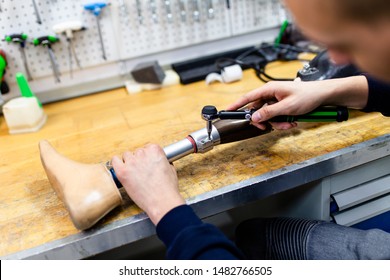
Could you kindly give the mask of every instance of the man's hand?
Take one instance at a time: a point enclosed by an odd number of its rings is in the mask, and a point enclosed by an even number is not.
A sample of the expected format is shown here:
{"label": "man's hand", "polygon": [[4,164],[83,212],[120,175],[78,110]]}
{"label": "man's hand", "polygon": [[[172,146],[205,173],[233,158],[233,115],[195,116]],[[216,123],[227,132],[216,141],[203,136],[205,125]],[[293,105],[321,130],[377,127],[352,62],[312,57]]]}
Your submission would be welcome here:
{"label": "man's hand", "polygon": [[151,144],[136,150],[134,153],[130,152],[125,152],[121,159],[117,156],[112,157],[112,164],[118,178],[126,190],[128,194],[135,203],[146,212],[152,222],[156,225],[167,212],[179,205],[186,204],[178,190],[178,181],[176,171],[173,165],[169,163],[163,150],[159,145]]}

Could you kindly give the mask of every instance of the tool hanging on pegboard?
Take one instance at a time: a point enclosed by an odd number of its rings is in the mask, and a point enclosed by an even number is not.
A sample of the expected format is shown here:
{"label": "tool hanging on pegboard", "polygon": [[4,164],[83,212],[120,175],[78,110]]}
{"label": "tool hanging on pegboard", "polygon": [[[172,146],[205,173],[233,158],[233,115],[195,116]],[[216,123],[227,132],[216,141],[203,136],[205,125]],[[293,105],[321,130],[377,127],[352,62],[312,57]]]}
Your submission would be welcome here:
{"label": "tool hanging on pegboard", "polygon": [[47,51],[48,51],[49,57],[52,67],[53,73],[55,77],[55,82],[60,82],[60,73],[58,65],[53,51],[51,45],[59,41],[59,40],[60,39],[55,36],[41,36],[43,37],[35,38],[33,41],[34,46],[38,46],[40,45],[46,47]]}
{"label": "tool hanging on pegboard", "polygon": [[141,4],[140,0],[136,0],[136,4],[137,14],[139,24],[142,25],[143,23],[142,7]]}
{"label": "tool hanging on pegboard", "polygon": [[[30,46],[26,43],[24,50],[27,58],[27,69],[22,60],[23,54],[19,53],[17,42],[3,42],[0,48],[7,54],[8,63],[5,76],[10,89],[10,94],[2,96],[6,99],[15,97],[18,92],[12,90],[15,82],[13,78],[18,71],[24,73],[26,78],[34,80],[34,87],[44,100],[57,100],[84,94],[84,84],[90,83],[89,91],[94,92],[113,84],[121,86],[118,76],[129,72],[127,68],[140,59],[153,60],[156,54],[169,54],[164,63],[174,63],[179,59],[183,61],[194,58],[193,47],[200,54],[207,53],[215,40],[227,40],[226,46],[236,38],[233,37],[254,32],[254,36],[245,36],[245,40],[238,39],[233,45],[239,42],[237,48],[254,45],[266,39],[261,32],[279,26],[284,13],[277,13],[281,8],[279,1],[275,0],[202,0],[83,0],[62,1],[54,0],[0,0],[1,9],[0,16],[0,40],[7,35],[23,32],[28,35],[27,42],[42,35],[55,35],[64,43],[52,46],[61,74],[61,85],[54,81],[53,73],[57,67],[52,68],[51,61],[43,48]],[[64,36],[54,33],[52,28],[56,23],[79,20],[89,29],[85,32],[76,32],[69,46]],[[64,72],[74,78],[65,81],[63,77]],[[93,81],[97,70],[99,74],[99,81]],[[69,52],[73,55],[68,66]],[[70,49],[73,44],[75,52]],[[96,3],[91,5],[83,6],[89,3]],[[93,13],[97,5],[98,11]],[[99,18],[99,26],[95,26]]]}
{"label": "tool hanging on pegboard", "polygon": [[186,3],[186,1],[184,0],[179,0],[179,4],[180,16],[182,22],[185,23],[187,20]]}
{"label": "tool hanging on pegboard", "polygon": [[35,11],[36,17],[36,21],[38,24],[42,24],[42,22],[39,11],[38,6],[35,0],[32,0],[33,6]]}
{"label": "tool hanging on pegboard", "polygon": [[151,15],[153,22],[153,23],[158,24],[157,8],[155,0],[149,0],[149,6]]}
{"label": "tool hanging on pegboard", "polygon": [[126,26],[130,26],[129,11],[125,2],[125,0],[118,0],[119,8],[121,15],[122,18],[124,18]]}
{"label": "tool hanging on pegboard", "polygon": [[18,45],[19,47],[20,54],[22,59],[25,70],[27,75],[27,79],[30,81],[32,80],[32,76],[29,68],[26,54],[25,49],[26,45],[26,41],[28,37],[26,34],[22,33],[18,34],[16,34],[6,35],[4,39],[3,40],[10,43],[14,43]]}
{"label": "tool hanging on pegboard", "polygon": [[53,26],[53,31],[58,34],[64,34],[66,38],[68,45],[68,61],[69,65],[70,77],[73,78],[73,57],[79,69],[82,69],[80,62],[77,56],[73,42],[74,34],[74,32],[81,31],[86,29],[83,25],[81,21],[69,21],[65,22],[59,23]]}
{"label": "tool hanging on pegboard", "polygon": [[7,83],[5,82],[4,77],[6,70],[7,65],[7,61],[6,56],[4,51],[0,49],[0,93],[5,94],[9,92],[9,88]]}
{"label": "tool hanging on pegboard", "polygon": [[192,0],[192,13],[194,22],[200,22],[200,10],[198,0]]}
{"label": "tool hanging on pegboard", "polygon": [[92,12],[96,19],[97,24],[98,32],[99,37],[102,51],[102,56],[104,60],[107,60],[105,50],[102,33],[100,23],[100,16],[102,12],[103,8],[104,8],[109,4],[102,2],[96,2],[98,3],[93,3],[84,5],[84,9],[89,11]]}

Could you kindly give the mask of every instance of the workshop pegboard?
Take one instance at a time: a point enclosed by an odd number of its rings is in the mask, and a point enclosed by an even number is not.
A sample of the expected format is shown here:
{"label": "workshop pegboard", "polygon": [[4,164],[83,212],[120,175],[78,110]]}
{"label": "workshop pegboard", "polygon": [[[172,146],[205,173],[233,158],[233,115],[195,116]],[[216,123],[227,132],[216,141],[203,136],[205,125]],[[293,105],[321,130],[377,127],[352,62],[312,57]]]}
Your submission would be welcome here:
{"label": "workshop pegboard", "polygon": [[[231,35],[228,15],[225,11],[225,0],[209,1],[191,1],[154,1],[155,5],[154,12],[150,1],[139,1],[139,7],[136,1],[131,5],[126,5],[127,1],[118,1],[122,3],[116,11],[117,15],[113,18],[120,19],[118,24],[121,35],[117,37],[121,40],[119,47],[122,59],[125,59],[160,51],[191,45],[226,37]],[[138,10],[141,10],[142,24],[140,21]],[[138,15],[134,17],[124,15]],[[209,11],[209,7],[212,7],[212,11]],[[210,2],[213,6],[208,6]]]}
{"label": "workshop pegboard", "polygon": [[[72,91],[77,91],[77,86],[95,79],[103,80],[109,77],[130,75],[126,62],[162,52],[205,43],[279,26],[285,17],[285,12],[279,0],[133,0],[90,1],[82,0],[35,0],[42,24],[38,24],[33,1],[0,0],[0,38],[16,33],[27,33],[29,42],[34,38],[45,35],[56,35],[52,26],[64,21],[80,20],[87,29],[74,32],[73,44],[82,68],[78,68],[73,60],[73,77],[70,76],[67,40],[64,35],[56,34],[60,41],[51,45],[61,72],[61,82],[55,82],[49,56],[46,48],[27,43],[25,51],[32,78],[30,85],[36,93],[72,87]],[[6,78],[12,89],[16,72],[25,72],[22,59],[17,44],[1,41],[0,48],[6,52],[8,62]],[[107,59],[103,59],[101,46],[98,33],[96,18],[92,13],[82,8],[86,3],[107,2],[107,7],[103,8],[99,17],[104,47]],[[90,92],[104,89],[104,85],[95,90],[92,85]],[[180,59],[176,57],[170,62],[176,62]],[[7,99],[15,93],[2,97]],[[230,1],[230,10],[226,7]]]}

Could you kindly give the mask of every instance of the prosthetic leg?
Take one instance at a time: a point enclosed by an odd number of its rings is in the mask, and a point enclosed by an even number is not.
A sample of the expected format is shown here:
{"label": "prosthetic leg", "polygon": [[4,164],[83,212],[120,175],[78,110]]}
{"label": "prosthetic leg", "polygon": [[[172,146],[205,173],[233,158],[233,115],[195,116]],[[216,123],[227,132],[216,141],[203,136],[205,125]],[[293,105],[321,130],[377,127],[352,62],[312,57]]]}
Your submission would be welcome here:
{"label": "prosthetic leg", "polygon": [[[83,230],[90,228],[113,209],[121,204],[122,198],[118,188],[122,187],[120,183],[117,179],[114,171],[109,162],[98,164],[85,164],[73,161],[60,154],[52,147],[48,141],[42,140],[39,145],[41,160],[49,181],[59,197],[65,205],[76,228]],[[214,123],[209,137],[206,128],[196,131],[177,143],[172,144],[164,148],[166,154],[169,161],[172,162],[192,153],[203,153],[208,151],[217,145],[246,139],[270,132],[271,126],[265,131],[260,130],[249,124],[249,121],[243,120],[219,120]]]}
{"label": "prosthetic leg", "polygon": [[[59,197],[64,203],[76,228],[83,230],[90,228],[114,208],[122,203],[121,193],[117,189],[122,187],[110,162],[103,164],[84,164],[73,161],[59,154],[47,141],[43,140],[39,144],[41,160],[49,181]],[[253,111],[218,111],[212,106],[205,106],[202,111],[202,116],[206,121],[206,127],[191,134],[182,140],[164,148],[167,159],[172,162],[193,153],[204,153],[211,150],[216,145],[240,141],[271,132],[273,127],[266,122],[266,130],[261,130],[251,125],[250,120]],[[280,116],[272,120],[281,122],[292,121],[343,121],[348,119],[348,110],[343,108],[317,110],[303,116]]]}

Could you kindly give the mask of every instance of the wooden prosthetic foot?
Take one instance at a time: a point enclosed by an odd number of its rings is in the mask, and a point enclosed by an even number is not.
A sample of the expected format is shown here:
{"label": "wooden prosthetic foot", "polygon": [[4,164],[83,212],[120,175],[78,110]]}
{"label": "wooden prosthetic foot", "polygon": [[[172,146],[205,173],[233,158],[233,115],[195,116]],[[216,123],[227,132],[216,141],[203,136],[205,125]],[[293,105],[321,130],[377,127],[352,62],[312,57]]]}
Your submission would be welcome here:
{"label": "wooden prosthetic foot", "polygon": [[110,211],[122,203],[122,198],[120,193],[114,182],[110,173],[107,169],[104,164],[84,164],[73,161],[60,154],[52,147],[48,141],[42,140],[39,144],[40,154],[41,160],[49,181],[59,197],[65,205],[76,228],[83,230],[90,228]]}

